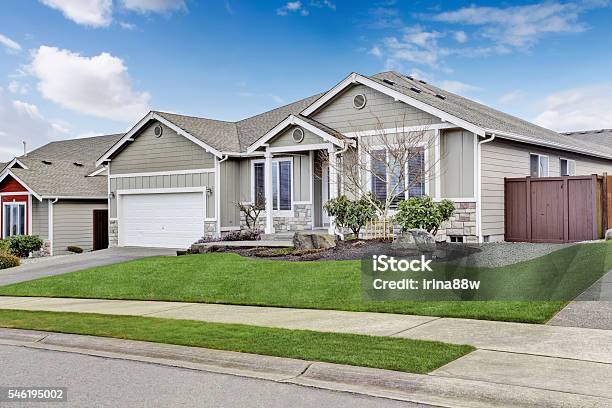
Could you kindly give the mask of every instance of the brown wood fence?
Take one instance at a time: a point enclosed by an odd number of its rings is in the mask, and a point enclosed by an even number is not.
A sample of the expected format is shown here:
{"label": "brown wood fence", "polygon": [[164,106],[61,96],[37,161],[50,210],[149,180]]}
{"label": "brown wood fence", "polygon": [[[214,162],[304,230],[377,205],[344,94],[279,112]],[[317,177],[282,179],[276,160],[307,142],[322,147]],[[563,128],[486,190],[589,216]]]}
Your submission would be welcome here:
{"label": "brown wood fence", "polygon": [[505,240],[519,242],[571,242],[597,239],[601,238],[608,225],[612,225],[612,212],[608,209],[612,202],[611,191],[612,177],[593,175],[589,176],[574,176],[533,178],[529,177],[519,178],[506,178],[504,187],[505,201],[504,211],[505,219]]}

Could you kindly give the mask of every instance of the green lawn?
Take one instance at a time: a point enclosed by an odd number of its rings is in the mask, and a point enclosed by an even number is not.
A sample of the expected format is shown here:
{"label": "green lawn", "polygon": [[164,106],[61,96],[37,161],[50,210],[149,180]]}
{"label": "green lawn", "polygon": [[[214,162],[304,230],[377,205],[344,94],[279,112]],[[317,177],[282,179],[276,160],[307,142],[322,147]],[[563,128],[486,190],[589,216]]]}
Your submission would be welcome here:
{"label": "green lawn", "polygon": [[[228,252],[178,257],[155,257],[102,267],[0,287],[0,295],[180,301],[359,311],[368,311],[538,323],[545,322],[564,306],[565,301],[367,301],[362,298],[360,261],[289,262],[246,258]],[[561,266],[565,271],[563,285],[568,280],[574,282],[578,281],[587,286],[612,268],[612,245],[608,243],[592,243],[571,246],[537,259],[501,268],[495,268],[495,275],[510,282],[528,282],[528,287],[537,289],[543,285],[538,278],[546,274],[555,275]]]}
{"label": "green lawn", "polygon": [[251,353],[257,354],[385,369],[415,373],[427,373],[474,350],[472,346],[396,338],[282,329],[246,325],[211,323],[195,321],[140,317],[70,313],[6,310],[0,310],[0,327],[28,329],[128,339]]}

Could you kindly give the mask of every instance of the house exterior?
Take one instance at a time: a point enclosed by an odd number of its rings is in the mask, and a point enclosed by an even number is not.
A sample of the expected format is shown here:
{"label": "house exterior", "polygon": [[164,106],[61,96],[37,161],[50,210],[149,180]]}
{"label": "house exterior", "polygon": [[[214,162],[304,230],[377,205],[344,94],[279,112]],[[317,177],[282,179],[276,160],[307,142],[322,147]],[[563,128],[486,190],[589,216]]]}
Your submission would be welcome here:
{"label": "house exterior", "polygon": [[[96,162],[108,168],[111,245],[185,246],[202,235],[218,235],[245,227],[236,203],[254,202],[260,195],[265,198],[266,209],[261,225],[268,233],[330,227],[333,223],[322,208],[326,201],[350,189],[335,163],[350,154],[359,154],[359,149],[377,132],[396,134],[419,129],[433,142],[424,149],[422,162],[436,164],[418,194],[428,194],[436,199],[449,198],[456,202],[457,212],[438,234],[439,239],[469,242],[498,241],[504,237],[503,177],[559,175],[563,171],[569,174],[599,174],[612,171],[612,148],[545,129],[428,84],[394,72],[385,72],[369,77],[353,73],[329,91],[238,122],[227,122],[152,111]],[[322,161],[320,152],[327,152],[327,162]]]}
{"label": "house exterior", "polygon": [[[334,232],[333,221],[324,211],[324,202],[341,194],[356,195],[356,190],[338,163],[347,163],[350,157],[361,157],[377,135],[383,134],[399,140],[412,132],[420,132],[425,142],[418,148],[414,168],[398,169],[407,179],[428,169],[421,182],[405,193],[405,197],[427,194],[438,200],[450,197],[456,204],[455,214],[438,233],[437,239],[458,242],[478,242],[501,241],[504,237],[504,177],[600,174],[612,171],[612,147],[591,139],[556,133],[397,72],[385,72],[367,77],[353,72],[330,90],[237,122],[228,122],[155,111],[149,113],[124,135],[103,137],[90,169],[101,185],[87,200],[75,191],[71,193],[80,199],[75,205],[95,204],[108,209],[110,246],[186,247],[203,236],[218,236],[246,227],[237,203],[266,202],[260,225],[268,234],[322,228]],[[14,163],[9,175],[27,189],[36,205],[59,195],[32,189]],[[359,180],[374,194],[384,194],[388,185],[365,174]],[[26,165],[37,155],[33,152],[24,159]],[[382,149],[381,161],[389,160]],[[383,174],[389,181],[394,174]],[[86,156],[91,160],[94,149]]]}
{"label": "house exterior", "polygon": [[2,238],[14,235],[39,235],[44,241],[44,252],[55,255],[67,253],[68,246],[77,246],[86,251],[103,248],[108,245],[107,191],[109,190],[104,167],[95,168],[95,160],[123,135],[110,135],[90,138],[52,142],[23,156],[14,159],[0,168],[0,197],[2,208],[0,219]]}

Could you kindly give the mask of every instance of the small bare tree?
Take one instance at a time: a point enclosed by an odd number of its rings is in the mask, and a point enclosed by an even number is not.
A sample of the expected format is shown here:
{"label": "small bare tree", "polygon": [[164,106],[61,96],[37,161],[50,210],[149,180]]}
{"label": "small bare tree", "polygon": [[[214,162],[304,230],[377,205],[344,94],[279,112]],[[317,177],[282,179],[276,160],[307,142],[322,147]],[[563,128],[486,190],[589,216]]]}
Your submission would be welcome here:
{"label": "small bare tree", "polygon": [[[416,130],[414,126],[397,125],[392,131],[385,129],[381,120],[373,115],[376,122],[376,128],[371,132],[360,134],[357,130],[357,147],[351,147],[336,160],[335,169],[340,174],[344,192],[357,198],[364,197],[374,205],[380,217],[387,217],[391,209],[416,189],[421,188],[424,195],[425,182],[433,178],[437,161],[426,157],[428,151],[435,148],[435,142],[434,132],[426,124]],[[321,155],[321,160],[330,166],[334,166],[333,161],[329,160],[328,154],[325,150]]]}
{"label": "small bare tree", "polygon": [[265,209],[265,200],[263,197],[259,197],[254,203],[241,203],[239,202],[236,204],[240,211],[240,212],[245,214],[245,221],[246,225],[249,230],[256,230],[258,227],[258,221],[261,214]]}

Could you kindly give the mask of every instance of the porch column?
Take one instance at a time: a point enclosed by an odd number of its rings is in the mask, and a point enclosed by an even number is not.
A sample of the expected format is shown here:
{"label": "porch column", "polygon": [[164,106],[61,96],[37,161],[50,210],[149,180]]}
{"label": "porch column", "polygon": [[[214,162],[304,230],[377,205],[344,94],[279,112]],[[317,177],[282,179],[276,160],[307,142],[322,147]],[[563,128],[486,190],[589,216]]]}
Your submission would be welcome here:
{"label": "porch column", "polygon": [[[338,197],[338,175],[337,168],[338,170],[337,162],[338,160],[335,147],[333,144],[329,144],[328,148],[329,166],[329,198],[330,200]],[[329,234],[334,235],[335,233],[335,224],[334,217],[330,216],[329,219]]]}
{"label": "porch column", "polygon": [[266,216],[266,220],[265,233],[270,234],[274,233],[273,220],[273,207],[272,166],[272,153],[266,148],[265,157],[265,196]]}

